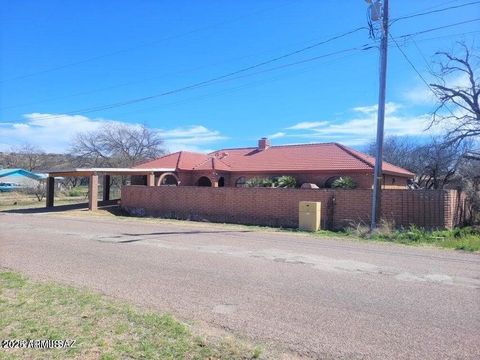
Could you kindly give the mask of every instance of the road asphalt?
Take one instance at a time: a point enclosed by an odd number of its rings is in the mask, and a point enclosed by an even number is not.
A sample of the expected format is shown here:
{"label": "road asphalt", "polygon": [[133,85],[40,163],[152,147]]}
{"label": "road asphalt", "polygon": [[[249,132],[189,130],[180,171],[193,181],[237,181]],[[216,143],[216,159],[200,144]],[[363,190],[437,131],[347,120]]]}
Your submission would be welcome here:
{"label": "road asphalt", "polygon": [[293,233],[260,231],[247,227],[200,223],[130,219],[89,215],[0,213],[0,267],[19,271],[35,279],[46,279],[95,290],[152,309],[171,312],[179,318],[202,328],[225,330],[255,343],[265,344],[266,348],[284,354],[284,358],[296,357],[320,359],[480,359],[480,255],[455,251],[330,238],[321,238]]}

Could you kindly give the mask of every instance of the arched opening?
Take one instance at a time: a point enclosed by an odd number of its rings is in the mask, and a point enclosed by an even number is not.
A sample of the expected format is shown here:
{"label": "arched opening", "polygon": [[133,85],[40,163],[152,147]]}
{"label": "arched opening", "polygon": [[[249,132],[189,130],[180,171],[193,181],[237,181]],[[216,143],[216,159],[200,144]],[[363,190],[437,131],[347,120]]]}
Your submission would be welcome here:
{"label": "arched opening", "polygon": [[225,185],[225,180],[223,176],[219,178],[218,183],[218,187],[224,187]]}
{"label": "arched opening", "polygon": [[172,173],[164,173],[162,174],[161,174],[156,183],[157,186],[178,186],[180,183],[180,181],[176,174]]}
{"label": "arched opening", "polygon": [[171,174],[167,174],[169,175],[164,176],[162,180],[161,181],[160,185],[165,186],[178,186],[178,181],[176,177]]}
{"label": "arched opening", "polygon": [[236,180],[235,185],[237,187],[245,187],[246,185],[246,179],[243,175],[242,177],[240,177]]}
{"label": "arched opening", "polygon": [[326,188],[332,188],[332,185],[334,181],[340,178],[340,176],[334,176],[329,178],[325,181],[324,186]]}
{"label": "arched opening", "polygon": [[212,186],[212,182],[211,181],[208,177],[204,176],[203,176],[199,178],[196,183],[197,186],[207,187],[211,187]]}

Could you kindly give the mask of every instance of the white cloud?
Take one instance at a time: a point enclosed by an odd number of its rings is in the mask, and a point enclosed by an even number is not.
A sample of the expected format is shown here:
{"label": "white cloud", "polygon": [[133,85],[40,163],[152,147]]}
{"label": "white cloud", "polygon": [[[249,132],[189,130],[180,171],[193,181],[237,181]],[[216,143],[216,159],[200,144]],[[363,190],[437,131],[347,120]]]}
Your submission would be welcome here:
{"label": "white cloud", "polygon": [[293,130],[310,129],[320,127],[320,126],[328,124],[328,122],[326,121],[319,121],[315,122],[301,122],[290,127],[286,128],[287,129]]}
{"label": "white cloud", "polygon": [[72,137],[79,132],[94,130],[103,124],[106,120],[98,119],[91,119],[87,117],[78,115],[48,114],[33,113],[23,115],[25,122],[2,123],[0,127],[0,136],[3,140],[0,150],[8,150],[12,147],[21,144],[28,143],[43,149],[48,152],[65,152],[69,148]]}
{"label": "white cloud", "polygon": [[[367,143],[375,137],[377,117],[377,105],[358,107],[352,109],[354,113],[352,117],[342,122],[319,122],[319,126],[304,127],[302,122],[287,128],[294,130],[285,135],[285,137],[307,139],[308,141],[331,142],[338,142],[350,145],[359,145]],[[398,110],[402,108],[399,104],[389,102],[386,106],[385,129],[385,135],[408,136],[419,136],[432,135],[444,131],[437,127],[425,132],[431,120],[431,114],[409,115],[401,114]]]}
{"label": "white cloud", "polygon": [[[375,105],[356,107],[352,109],[353,111],[365,114],[376,114],[378,110],[378,104],[375,104]],[[401,108],[401,105],[396,103],[391,102],[387,102],[385,105],[385,114],[388,115],[395,113],[399,109]]]}
{"label": "white cloud", "polygon": [[281,138],[286,136],[287,134],[284,132],[278,132],[273,134],[272,134],[268,136],[268,138],[273,139]]}
{"label": "white cloud", "polygon": [[175,128],[168,130],[159,130],[160,136],[164,139],[166,147],[172,152],[182,150],[198,152],[210,152],[213,150],[204,148],[207,145],[211,146],[217,142],[227,138],[219,133],[221,132],[215,130],[211,130],[201,125],[194,125],[192,126]]}
{"label": "white cloud", "polygon": [[[434,92],[423,83],[421,83],[408,90],[404,92],[404,98],[410,103],[414,105],[433,105],[437,103],[438,99]],[[444,78],[446,87],[458,89],[459,90],[468,88],[470,84],[469,79],[467,74],[454,74],[456,75],[451,75]],[[430,80],[426,79],[428,83],[439,83],[439,79],[434,79]]]}
{"label": "white cloud", "polygon": [[[131,126],[139,126],[139,124],[126,123],[98,118],[94,119],[79,115],[51,114],[32,113],[23,115],[25,120],[21,122],[6,122],[0,123],[0,137],[3,141],[0,145],[0,151],[10,150],[12,147],[26,143],[31,144],[48,152],[62,153],[68,151],[72,139],[76,133],[95,130],[107,123],[115,122],[125,124]],[[199,151],[205,152],[210,151],[210,146],[221,140],[226,139],[218,131],[212,130],[200,125],[194,125],[190,126],[171,129],[158,129],[159,135],[164,139],[167,150],[172,151],[182,150]]]}

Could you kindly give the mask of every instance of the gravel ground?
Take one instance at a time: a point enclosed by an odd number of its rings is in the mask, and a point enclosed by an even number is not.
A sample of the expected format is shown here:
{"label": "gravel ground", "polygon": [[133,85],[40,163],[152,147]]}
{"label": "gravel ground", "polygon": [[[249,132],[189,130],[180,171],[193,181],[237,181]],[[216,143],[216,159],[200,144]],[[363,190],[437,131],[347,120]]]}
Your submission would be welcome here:
{"label": "gravel ground", "polygon": [[0,213],[0,266],[25,273],[35,279],[47,279],[89,288],[147,307],[170,312],[206,331],[227,331],[286,354],[286,359],[293,356],[320,359],[480,359],[480,255],[460,252],[336,239],[322,239],[305,235],[252,230],[246,227],[178,222],[123,220],[92,215],[81,216],[54,214],[12,214]]}

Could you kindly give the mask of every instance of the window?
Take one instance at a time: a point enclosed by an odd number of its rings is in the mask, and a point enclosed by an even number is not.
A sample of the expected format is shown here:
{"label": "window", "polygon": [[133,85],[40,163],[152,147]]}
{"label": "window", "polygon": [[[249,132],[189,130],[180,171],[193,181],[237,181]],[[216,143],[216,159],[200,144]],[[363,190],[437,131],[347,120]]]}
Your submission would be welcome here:
{"label": "window", "polygon": [[172,186],[177,186],[178,184],[177,178],[173,175],[172,174],[168,174],[164,176],[161,182],[161,185]]}

